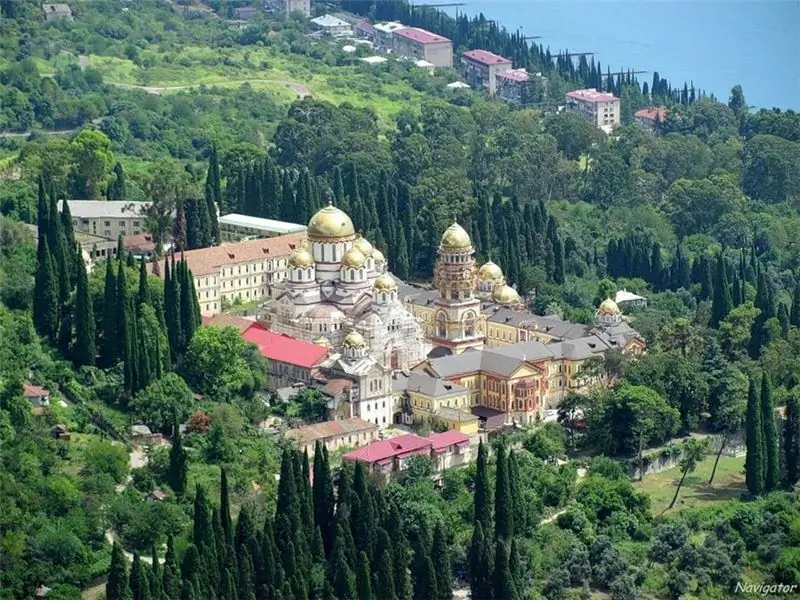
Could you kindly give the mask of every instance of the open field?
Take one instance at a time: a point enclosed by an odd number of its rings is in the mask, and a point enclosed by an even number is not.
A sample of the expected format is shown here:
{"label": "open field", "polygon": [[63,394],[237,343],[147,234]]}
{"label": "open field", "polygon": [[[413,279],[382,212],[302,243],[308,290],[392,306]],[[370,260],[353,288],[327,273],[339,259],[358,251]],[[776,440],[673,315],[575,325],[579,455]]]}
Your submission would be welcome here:
{"label": "open field", "polygon": [[[743,472],[744,464],[744,457],[721,457],[713,485],[707,485],[713,467],[715,456],[710,456],[700,463],[694,473],[687,475],[673,511],[696,506],[707,506],[713,503],[720,503],[737,498],[746,491]],[[643,482],[634,482],[634,487],[639,491],[645,492],[651,497],[653,514],[660,515],[671,501],[681,476],[681,470],[676,467],[662,472],[645,476]]]}

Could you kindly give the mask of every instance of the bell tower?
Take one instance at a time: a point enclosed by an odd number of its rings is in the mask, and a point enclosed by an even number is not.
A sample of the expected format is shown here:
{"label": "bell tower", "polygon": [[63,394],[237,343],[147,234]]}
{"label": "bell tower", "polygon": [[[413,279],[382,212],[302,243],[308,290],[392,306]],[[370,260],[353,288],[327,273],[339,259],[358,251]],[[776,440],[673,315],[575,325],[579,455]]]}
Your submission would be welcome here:
{"label": "bell tower", "polygon": [[469,348],[480,348],[484,345],[485,327],[485,318],[480,309],[480,300],[475,296],[478,271],[470,238],[466,231],[455,221],[444,233],[441,239],[434,271],[434,283],[439,293],[439,297],[435,302],[436,310],[434,316],[435,323],[434,334],[431,340],[434,346],[448,350],[453,354],[458,354]]}

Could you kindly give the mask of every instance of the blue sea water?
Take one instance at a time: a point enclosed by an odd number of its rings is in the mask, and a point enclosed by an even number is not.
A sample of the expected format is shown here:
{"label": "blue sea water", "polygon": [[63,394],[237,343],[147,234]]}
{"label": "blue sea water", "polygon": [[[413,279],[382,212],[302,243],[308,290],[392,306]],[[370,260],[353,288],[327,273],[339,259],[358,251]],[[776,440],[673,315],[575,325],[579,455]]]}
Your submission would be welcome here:
{"label": "blue sea water", "polygon": [[[686,81],[726,102],[733,84],[742,85],[747,103],[757,108],[772,107],[800,109],[800,1],[796,0],[630,0],[626,1],[610,0],[462,0],[465,6],[444,8],[450,15],[458,11],[472,15],[481,13],[512,31],[521,27],[524,35],[542,35],[538,41],[555,53],[566,48],[571,52],[595,52],[605,72],[607,64],[614,71],[631,69],[648,71],[638,77],[640,81],[651,81],[655,70],[677,87]],[[447,3],[447,0],[415,0],[417,4]]]}

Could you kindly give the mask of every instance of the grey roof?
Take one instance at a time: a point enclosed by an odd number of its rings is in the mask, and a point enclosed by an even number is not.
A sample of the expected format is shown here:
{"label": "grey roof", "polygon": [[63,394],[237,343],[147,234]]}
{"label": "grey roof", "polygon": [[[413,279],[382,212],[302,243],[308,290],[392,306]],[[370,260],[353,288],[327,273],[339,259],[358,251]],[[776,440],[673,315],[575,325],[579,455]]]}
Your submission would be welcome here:
{"label": "grey roof", "polygon": [[410,391],[417,392],[429,397],[440,398],[462,393],[470,391],[466,387],[440,379],[434,377],[423,372],[416,372],[408,373],[400,372],[393,377],[392,388],[393,392]]}
{"label": "grey roof", "polygon": [[478,417],[472,413],[449,407],[441,407],[437,410],[436,415],[442,418],[452,421],[464,421],[466,422],[478,420]]}
{"label": "grey roof", "polygon": [[596,326],[591,329],[591,333],[603,340],[611,347],[616,348],[624,348],[630,340],[641,337],[639,333],[635,330],[626,322],[622,320],[619,324],[608,327],[604,327]]}
{"label": "grey roof", "polygon": [[582,337],[587,334],[587,327],[580,324],[574,324],[554,315],[542,316],[526,311],[520,311],[503,308],[497,308],[495,304],[488,303],[484,306],[483,310],[488,322],[502,324],[541,332],[551,336],[563,339],[572,339]]}
{"label": "grey roof", "polygon": [[489,349],[485,351],[499,356],[503,356],[516,359],[533,360],[548,359],[553,357],[554,353],[551,345],[545,345],[544,343],[536,341],[528,341]]}
{"label": "grey roof", "polygon": [[583,360],[599,354],[609,349],[609,345],[603,340],[597,336],[593,335],[584,338],[548,344],[548,348],[551,348],[555,356],[559,358],[564,358],[572,360]]}
{"label": "grey roof", "polygon": [[433,359],[429,361],[430,366],[437,375],[445,378],[459,374],[478,371],[481,366],[483,352],[465,352],[465,353]]}
{"label": "grey roof", "polygon": [[[68,200],[70,211],[73,218],[93,219],[106,218],[128,218],[142,215],[141,211],[149,206],[149,203],[144,203],[124,201],[84,200]],[[62,207],[62,201],[58,201],[58,210],[61,211]]]}
{"label": "grey roof", "polygon": [[130,428],[132,433],[138,435],[151,435],[152,433],[149,427],[145,425],[134,425]]}
{"label": "grey roof", "polygon": [[311,18],[311,22],[318,26],[323,27],[349,27],[350,23],[328,14],[322,16],[312,19]]}

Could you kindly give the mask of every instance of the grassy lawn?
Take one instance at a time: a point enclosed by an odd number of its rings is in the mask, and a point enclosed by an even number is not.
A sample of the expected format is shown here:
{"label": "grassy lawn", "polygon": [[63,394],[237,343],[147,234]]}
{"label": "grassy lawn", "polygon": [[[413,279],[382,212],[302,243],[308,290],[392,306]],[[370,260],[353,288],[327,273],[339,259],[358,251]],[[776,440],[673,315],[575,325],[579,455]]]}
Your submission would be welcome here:
{"label": "grassy lawn", "polygon": [[[746,491],[743,472],[744,464],[744,457],[721,457],[713,485],[707,485],[713,467],[715,456],[710,456],[699,464],[695,472],[687,475],[673,511],[696,506],[706,506],[710,503],[720,503],[737,498]],[[634,482],[634,486],[637,490],[647,493],[651,498],[653,514],[658,515],[669,505],[681,476],[681,471],[677,467],[662,472],[645,476],[643,482]]]}

